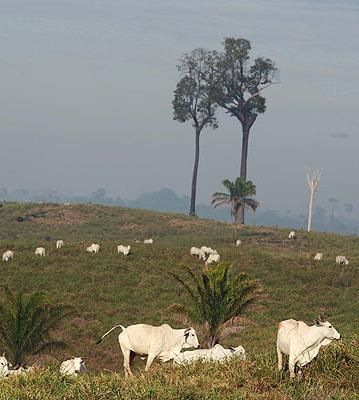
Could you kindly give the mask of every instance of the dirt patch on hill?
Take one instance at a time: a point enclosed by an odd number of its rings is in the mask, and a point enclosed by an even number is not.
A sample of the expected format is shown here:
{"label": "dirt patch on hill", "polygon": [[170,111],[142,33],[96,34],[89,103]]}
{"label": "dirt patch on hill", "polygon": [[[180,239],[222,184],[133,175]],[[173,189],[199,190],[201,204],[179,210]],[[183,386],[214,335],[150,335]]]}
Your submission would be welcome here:
{"label": "dirt patch on hill", "polygon": [[70,225],[77,225],[85,223],[88,219],[78,210],[72,207],[66,206],[43,206],[41,207],[35,207],[29,210],[28,213],[30,215],[39,215],[39,217],[32,219],[32,222],[49,226]]}
{"label": "dirt patch on hill", "polygon": [[171,227],[178,228],[187,228],[193,226],[206,226],[210,224],[212,222],[210,221],[209,221],[197,219],[190,220],[177,218],[171,218],[168,222],[168,223]]}

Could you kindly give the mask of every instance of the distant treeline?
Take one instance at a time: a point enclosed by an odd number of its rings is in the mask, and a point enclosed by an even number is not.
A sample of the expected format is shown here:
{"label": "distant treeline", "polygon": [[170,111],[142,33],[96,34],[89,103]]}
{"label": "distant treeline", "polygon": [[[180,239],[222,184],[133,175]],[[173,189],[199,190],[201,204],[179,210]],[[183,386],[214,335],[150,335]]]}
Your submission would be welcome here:
{"label": "distant treeline", "polygon": [[[180,197],[171,189],[164,188],[155,192],[148,192],[141,195],[136,200],[125,200],[118,196],[114,197],[108,196],[104,188],[100,188],[93,192],[89,196],[71,195],[63,195],[55,191],[33,192],[23,189],[9,191],[4,188],[0,188],[0,201],[17,202],[30,202],[39,203],[43,202],[60,203],[70,202],[71,203],[88,203],[146,209],[156,211],[182,213],[187,214],[190,202],[190,198],[187,196]],[[313,230],[358,235],[359,231],[359,221],[353,219],[350,214],[353,211],[346,208],[346,215],[336,215],[337,210],[333,208],[328,212],[324,207],[318,207],[314,209],[313,218]],[[302,229],[306,229],[306,215],[301,214],[294,211],[288,210],[284,212],[275,210],[258,209],[255,215],[248,215],[247,220],[249,224],[260,226],[272,226]],[[197,207],[197,213],[199,217],[218,220],[231,221],[229,210],[223,209],[219,209],[214,211],[210,205],[199,204]]]}

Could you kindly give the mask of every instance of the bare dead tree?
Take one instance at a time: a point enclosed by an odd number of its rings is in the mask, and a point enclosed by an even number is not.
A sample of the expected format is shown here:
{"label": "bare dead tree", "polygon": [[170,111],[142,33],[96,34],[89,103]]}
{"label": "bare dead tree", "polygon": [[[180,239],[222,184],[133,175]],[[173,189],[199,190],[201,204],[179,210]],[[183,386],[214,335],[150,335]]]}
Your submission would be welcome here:
{"label": "bare dead tree", "polygon": [[309,189],[310,193],[309,207],[308,212],[308,224],[307,231],[309,232],[311,231],[312,211],[313,207],[314,195],[316,193],[320,179],[321,173],[321,172],[318,168],[317,170],[312,172],[307,168],[306,169],[306,176]]}

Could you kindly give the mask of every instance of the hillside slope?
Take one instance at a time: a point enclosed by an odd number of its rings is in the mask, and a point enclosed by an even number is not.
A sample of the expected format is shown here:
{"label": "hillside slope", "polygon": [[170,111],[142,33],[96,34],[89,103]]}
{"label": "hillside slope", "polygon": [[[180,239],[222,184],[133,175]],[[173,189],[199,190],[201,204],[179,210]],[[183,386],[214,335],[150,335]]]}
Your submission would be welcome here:
{"label": "hillside slope", "polygon": [[[24,288],[29,292],[39,288],[49,291],[56,300],[69,302],[76,306],[76,316],[57,334],[70,343],[69,351],[53,355],[59,360],[68,355],[84,356],[90,369],[103,369],[120,370],[121,363],[115,334],[100,346],[94,344],[97,338],[109,328],[118,323],[125,325],[141,322],[156,324],[171,322],[162,312],[172,302],[186,302],[187,298],[170,273],[180,273],[184,264],[200,272],[203,264],[189,255],[189,247],[206,244],[218,250],[223,260],[233,262],[233,272],[244,271],[262,282],[267,298],[262,308],[251,315],[254,323],[244,329],[240,337],[227,339],[226,344],[234,345],[242,344],[249,354],[264,350],[275,351],[275,335],[277,322],[288,317],[310,321],[322,311],[346,338],[359,330],[358,310],[359,306],[359,238],[315,233],[298,232],[298,241],[287,240],[287,231],[265,228],[243,227],[239,233],[243,246],[234,247],[234,230],[232,224],[195,219],[180,215],[159,213],[125,208],[88,205],[21,205],[9,203],[0,208],[0,250],[13,249],[15,253],[14,261],[1,264],[2,284],[14,289]],[[132,245],[132,255],[126,258],[117,254],[116,244]],[[98,255],[85,253],[85,247],[92,242],[100,243],[101,249]],[[350,265],[344,268],[334,263],[337,254],[345,254],[350,261]],[[34,248],[41,245],[48,249],[48,256],[41,258],[34,255]],[[154,245],[148,246],[134,241],[154,237]],[[324,254],[324,261],[315,263],[312,256],[318,251]],[[59,251],[55,249],[55,239],[64,239],[65,247]],[[17,222],[19,216],[24,222]]]}

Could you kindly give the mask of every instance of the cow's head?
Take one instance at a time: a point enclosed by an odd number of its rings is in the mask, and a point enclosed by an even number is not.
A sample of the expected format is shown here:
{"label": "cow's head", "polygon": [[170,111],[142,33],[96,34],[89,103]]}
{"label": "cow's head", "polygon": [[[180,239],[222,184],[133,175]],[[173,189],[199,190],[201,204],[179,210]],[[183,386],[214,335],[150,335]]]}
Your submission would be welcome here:
{"label": "cow's head", "polygon": [[199,346],[199,342],[197,337],[196,332],[193,328],[189,328],[184,331],[184,343],[183,348],[191,348],[193,347],[198,348]]}
{"label": "cow's head", "polygon": [[339,333],[332,325],[329,321],[325,321],[315,320],[314,322],[316,327],[317,327],[323,330],[323,334],[325,338],[330,340],[337,339],[337,340],[340,339],[341,335]]}
{"label": "cow's head", "polygon": [[80,373],[86,371],[85,363],[83,359],[81,357],[77,357],[73,359],[75,370],[76,373]]}
{"label": "cow's head", "polygon": [[8,361],[5,356],[5,354],[3,354],[0,358],[0,376],[4,376],[8,374],[10,367],[12,366]]}

